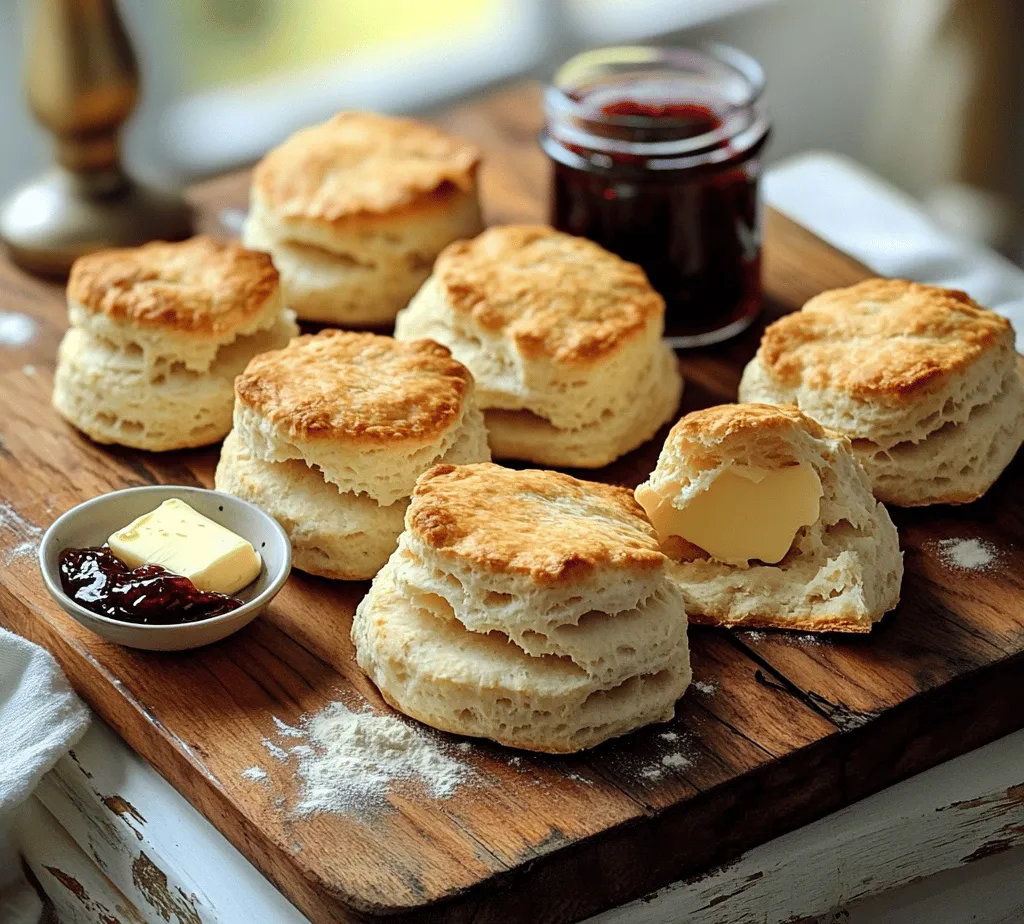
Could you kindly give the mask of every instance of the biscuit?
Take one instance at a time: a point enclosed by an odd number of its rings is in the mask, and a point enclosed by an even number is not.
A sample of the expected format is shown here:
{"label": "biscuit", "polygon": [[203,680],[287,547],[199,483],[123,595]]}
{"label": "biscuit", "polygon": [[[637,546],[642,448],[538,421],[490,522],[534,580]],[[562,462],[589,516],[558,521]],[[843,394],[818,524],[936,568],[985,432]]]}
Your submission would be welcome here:
{"label": "biscuit", "polygon": [[706,491],[722,473],[742,466],[774,471],[804,464],[812,467],[822,485],[816,521],[797,530],[788,552],[775,565],[756,560],[741,564],[721,562],[677,536],[662,535],[662,548],[673,561],[668,572],[684,594],[689,621],[716,625],[783,628],[811,631],[865,632],[898,602],[903,568],[896,529],[883,505],[872,494],[869,482],[845,436],[827,429],[793,407],[753,404],[717,406],[686,415],[672,428],[651,477],[637,489],[637,497],[665,496],[679,510]]}
{"label": "biscuit", "polygon": [[435,466],[418,479],[398,546],[358,608],[352,630],[359,663],[392,705],[413,717],[447,731],[490,738],[510,746],[555,753],[577,751],[652,722],[669,720],[690,679],[685,616],[679,591],[666,577],[666,563],[652,529],[626,489],[580,481],[558,472],[514,471],[490,464]]}
{"label": "biscuit", "polygon": [[1024,387],[1015,352],[1013,328],[1005,318],[979,307],[963,292],[898,280],[872,279],[848,288],[821,293],[796,312],[768,326],[757,354],[745,370],[740,387],[740,400],[795,405],[824,424],[847,435],[880,500],[901,506],[971,502],[984,494],[1011,460],[1024,439]]}
{"label": "biscuit", "polygon": [[249,213],[242,232],[245,245],[270,252],[281,276],[286,302],[303,319],[353,326],[377,327],[391,323],[429,274],[436,255],[452,241],[475,234],[482,228],[476,177],[480,156],[477,148],[418,121],[370,113],[345,112],[324,123],[296,133],[263,159],[253,173]]}
{"label": "biscuit", "polygon": [[202,236],[175,245],[159,242],[136,248],[102,251],[77,260],[72,269],[67,289],[70,327],[60,347],[54,385],[53,405],[66,419],[96,441],[155,451],[195,447],[218,441],[231,429],[234,378],[255,354],[283,346],[299,332],[292,313],[283,307],[276,272],[267,255]]}
{"label": "biscuit", "polygon": [[286,349],[257,356],[235,380],[234,430],[225,441],[215,476],[216,487],[250,501],[276,518],[290,536],[296,568],[334,579],[359,580],[372,578],[395,549],[409,498],[419,474],[437,461],[474,462],[490,458],[482,414],[476,406],[471,375],[440,346],[431,342],[403,343],[378,335],[331,330],[296,338]]}
{"label": "biscuit", "polygon": [[[641,444],[674,415],[683,384],[672,351],[663,343],[664,301],[651,287],[640,267],[618,258],[592,242],[543,227],[513,226],[492,228],[472,240],[453,243],[439,257],[433,274],[396,321],[396,338],[406,340],[425,336],[447,346],[474,374],[481,406],[495,413],[492,451],[499,457],[524,459],[545,464],[598,468]],[[636,400],[645,401],[638,421]]]}
{"label": "biscuit", "polygon": [[468,370],[453,359],[446,348],[430,341],[402,343],[380,335],[327,330],[296,338],[286,349],[256,357],[235,382],[236,401],[235,424],[247,445],[264,461],[277,462],[299,459],[318,468],[323,478],[346,491],[362,492],[384,506],[410,496],[418,476],[442,457],[466,431],[476,435],[481,459],[488,454],[482,416],[476,404],[473,379]]}

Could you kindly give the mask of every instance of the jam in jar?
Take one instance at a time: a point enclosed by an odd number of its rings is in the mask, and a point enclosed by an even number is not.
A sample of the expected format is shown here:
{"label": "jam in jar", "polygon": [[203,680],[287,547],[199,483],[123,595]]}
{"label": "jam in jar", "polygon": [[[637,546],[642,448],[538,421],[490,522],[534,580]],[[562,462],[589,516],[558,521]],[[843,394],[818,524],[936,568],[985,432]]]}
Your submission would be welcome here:
{"label": "jam in jar", "polygon": [[561,231],[587,237],[643,268],[666,302],[666,337],[674,346],[689,347],[719,342],[739,333],[752,323],[761,306],[761,238],[758,190],[762,154],[771,127],[760,99],[764,74],[755,60],[729,47],[711,46],[704,50],[639,47],[608,48],[583,54],[565,64],[545,92],[546,124],[539,141],[554,164],[550,222]]}

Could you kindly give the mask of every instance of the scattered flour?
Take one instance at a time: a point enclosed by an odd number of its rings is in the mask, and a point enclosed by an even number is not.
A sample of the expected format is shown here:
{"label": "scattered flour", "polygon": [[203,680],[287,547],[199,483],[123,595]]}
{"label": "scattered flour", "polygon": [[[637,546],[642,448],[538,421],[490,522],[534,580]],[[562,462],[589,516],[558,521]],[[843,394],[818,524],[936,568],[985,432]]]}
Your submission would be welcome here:
{"label": "scattered flour", "polygon": [[35,335],[38,325],[31,317],[19,313],[9,312],[0,312],[0,346],[11,348],[21,347],[31,342]]}
{"label": "scattered flour", "polygon": [[662,754],[656,757],[636,770],[638,777],[645,780],[657,782],[665,778],[669,771],[686,769],[694,764],[695,760],[690,749],[687,734],[673,731],[666,731],[658,734],[657,739],[670,747],[662,749]]}
{"label": "scattered flour", "polygon": [[268,753],[276,759],[283,762],[288,759],[288,753],[268,738],[264,738],[262,742],[263,746],[267,749]]}
{"label": "scattered flour", "polygon": [[280,734],[287,737],[298,738],[302,738],[305,736],[302,730],[289,725],[283,721],[277,716],[273,716],[273,721]]}
{"label": "scattered flour", "polygon": [[820,635],[815,633],[802,633],[786,637],[802,645],[817,646],[827,643],[827,639]]}
{"label": "scattered flour", "polygon": [[696,692],[706,696],[714,695],[718,689],[717,683],[710,681],[693,681],[692,685]]}
{"label": "scattered flour", "polygon": [[247,780],[257,782],[261,782],[266,780],[268,776],[267,771],[258,766],[252,766],[240,772],[241,777]]}
{"label": "scattered flour", "polygon": [[982,571],[988,568],[998,557],[998,551],[990,544],[978,539],[959,539],[953,538],[939,541],[938,546],[939,557],[944,565],[959,570]]}
{"label": "scattered flour", "polygon": [[300,801],[295,810],[299,815],[329,812],[343,812],[383,806],[393,782],[406,781],[420,783],[433,798],[446,798],[471,777],[470,769],[447,755],[439,744],[426,733],[390,715],[378,715],[368,711],[354,712],[336,701],[303,723],[312,754],[299,753],[298,775],[301,781]]}
{"label": "scattered flour", "polygon": [[0,503],[0,542],[3,548],[3,557],[5,565],[10,565],[17,559],[33,555],[37,550],[43,530],[24,518],[10,504]]}
{"label": "scattered flour", "polygon": [[765,632],[758,630],[745,630],[740,633],[741,640],[756,642],[762,641],[768,636]]}
{"label": "scattered flour", "polygon": [[462,752],[468,752],[472,750],[472,745],[469,741],[464,741],[456,744],[457,749]]}
{"label": "scattered flour", "polygon": [[31,377],[35,376],[37,370],[35,366],[30,364],[27,364],[22,367],[22,371],[25,376]]}

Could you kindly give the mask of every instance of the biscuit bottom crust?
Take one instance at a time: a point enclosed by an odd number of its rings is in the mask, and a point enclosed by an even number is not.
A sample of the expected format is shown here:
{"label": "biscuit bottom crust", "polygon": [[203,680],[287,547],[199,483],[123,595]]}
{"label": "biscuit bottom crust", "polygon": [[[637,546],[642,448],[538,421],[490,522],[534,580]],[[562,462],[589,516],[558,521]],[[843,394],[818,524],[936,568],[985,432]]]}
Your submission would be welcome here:
{"label": "biscuit bottom crust", "polygon": [[601,468],[642,445],[652,438],[662,426],[673,418],[678,409],[683,389],[683,382],[674,353],[669,347],[663,345],[652,372],[639,382],[633,406],[636,413],[599,419],[596,423],[576,429],[559,429],[545,419],[527,411],[484,410],[492,454],[496,459],[516,459],[552,466],[582,468]]}
{"label": "biscuit bottom crust", "polygon": [[572,753],[651,723],[671,720],[675,704],[692,678],[685,638],[664,662],[614,685],[603,684],[566,657],[532,657],[498,632],[471,632],[455,618],[446,618],[421,607],[395,587],[393,569],[400,565],[397,552],[376,578],[368,596],[359,604],[351,629],[359,664],[394,708],[433,727],[460,734],[489,738],[507,746],[550,753]]}

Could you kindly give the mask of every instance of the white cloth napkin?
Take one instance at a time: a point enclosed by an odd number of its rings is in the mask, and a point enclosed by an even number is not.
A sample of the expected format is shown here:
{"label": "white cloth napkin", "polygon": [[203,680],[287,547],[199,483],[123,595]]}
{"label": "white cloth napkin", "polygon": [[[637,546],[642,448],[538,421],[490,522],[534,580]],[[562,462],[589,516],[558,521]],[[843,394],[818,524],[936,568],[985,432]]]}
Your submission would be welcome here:
{"label": "white cloth napkin", "polygon": [[41,648],[0,628],[0,920],[6,924],[33,924],[40,918],[41,906],[38,898],[21,874],[21,865],[10,834],[15,812],[31,793],[41,778],[81,737],[88,725],[89,712],[72,690],[53,657]]}
{"label": "white cloth napkin", "polygon": [[764,180],[764,197],[767,202],[842,251],[859,260],[880,275],[899,277],[963,290],[982,305],[1009,317],[1017,333],[1017,350],[1024,353],[1024,271],[984,246],[965,241],[938,228],[913,200],[851,161],[837,154],[812,152],[789,159],[767,171]]}

